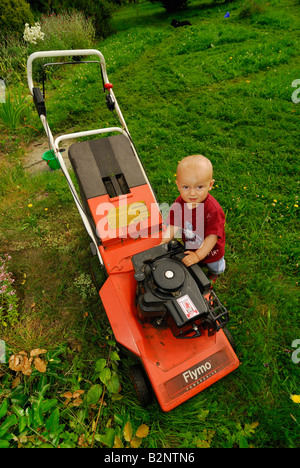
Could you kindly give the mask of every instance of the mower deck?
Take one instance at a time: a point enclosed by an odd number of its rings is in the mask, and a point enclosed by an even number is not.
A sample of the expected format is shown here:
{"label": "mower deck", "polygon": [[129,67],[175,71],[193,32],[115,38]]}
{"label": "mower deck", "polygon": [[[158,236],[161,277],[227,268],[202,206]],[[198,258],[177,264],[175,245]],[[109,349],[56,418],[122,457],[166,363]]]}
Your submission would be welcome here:
{"label": "mower deck", "polygon": [[222,329],[212,336],[208,336],[207,330],[200,338],[190,339],[176,339],[169,328],[156,328],[152,325],[147,323],[141,324],[138,320],[135,303],[136,289],[136,282],[134,278],[134,270],[123,273],[110,275],[100,291],[100,296],[106,311],[117,342],[133,353],[141,360],[157,399],[163,411],[169,411],[203,390],[233,371],[239,366],[239,362]]}
{"label": "mower deck", "polygon": [[156,246],[160,243],[161,217],[151,191],[134,159],[128,139],[123,135],[73,144],[69,150],[69,156],[79,183],[82,198],[92,218],[93,225],[99,239],[99,248],[109,277],[100,290],[100,296],[105,309],[117,342],[140,359],[162,410],[169,411],[203,390],[238,367],[238,360],[222,330],[209,337],[208,331],[202,331],[202,337],[193,339],[176,339],[169,327],[156,327],[149,323],[140,323],[136,306],[136,293],[137,283],[134,277],[134,268],[132,262],[132,256]]}

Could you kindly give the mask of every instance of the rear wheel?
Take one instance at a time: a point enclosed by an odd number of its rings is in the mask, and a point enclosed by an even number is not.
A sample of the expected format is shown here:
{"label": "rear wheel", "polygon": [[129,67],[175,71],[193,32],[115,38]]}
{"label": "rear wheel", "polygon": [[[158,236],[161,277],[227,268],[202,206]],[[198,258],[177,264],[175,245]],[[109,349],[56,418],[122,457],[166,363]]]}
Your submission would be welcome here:
{"label": "rear wheel", "polygon": [[90,271],[94,285],[97,291],[98,294],[102,286],[105,281],[106,277],[104,268],[100,265],[99,259],[97,255],[93,255],[90,259],[90,263],[89,268],[90,266]]}
{"label": "rear wheel", "polygon": [[153,394],[151,386],[149,381],[141,365],[137,364],[130,367],[130,376],[132,380],[134,387],[140,403],[144,407],[145,407],[151,404],[153,400]]}

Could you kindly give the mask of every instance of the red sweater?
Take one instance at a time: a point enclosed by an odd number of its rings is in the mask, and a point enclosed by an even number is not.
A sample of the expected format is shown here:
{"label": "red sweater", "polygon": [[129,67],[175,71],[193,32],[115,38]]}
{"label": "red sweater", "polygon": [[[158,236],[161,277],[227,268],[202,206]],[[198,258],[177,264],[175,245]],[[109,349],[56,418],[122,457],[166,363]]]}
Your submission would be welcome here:
{"label": "red sweater", "polygon": [[225,250],[225,215],[220,205],[209,193],[204,202],[191,210],[183,200],[181,196],[177,198],[172,206],[167,220],[167,224],[182,228],[182,238],[185,243],[187,250],[197,250],[201,245],[204,239],[209,235],[217,235],[218,239],[216,244],[209,254],[201,261],[204,263],[212,263],[218,261],[224,256]]}

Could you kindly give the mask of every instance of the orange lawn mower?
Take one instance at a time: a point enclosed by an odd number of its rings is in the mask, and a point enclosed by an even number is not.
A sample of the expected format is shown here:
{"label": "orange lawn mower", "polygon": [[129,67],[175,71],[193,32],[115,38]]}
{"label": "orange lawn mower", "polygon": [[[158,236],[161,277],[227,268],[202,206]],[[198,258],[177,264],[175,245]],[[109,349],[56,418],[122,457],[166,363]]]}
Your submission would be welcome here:
{"label": "orange lawn mower", "polygon": [[[131,377],[141,405],[146,406],[151,403],[154,394],[162,410],[167,412],[178,406],[235,370],[239,365],[239,361],[233,349],[233,339],[226,326],[229,320],[228,312],[215,293],[208,278],[198,264],[187,268],[181,261],[184,256],[184,247],[175,239],[166,244],[160,245],[163,227],[162,215],[154,193],[129,132],[107,75],[104,57],[97,49],[36,52],[29,56],[27,65],[28,83],[35,105],[48,137],[50,147],[65,177],[85,227],[91,239],[91,246],[94,257],[107,274],[106,282],[98,290],[117,343],[137,358],[137,364],[131,367]],[[97,129],[62,135],[54,139],[47,121],[44,86],[42,91],[33,85],[32,72],[32,62],[38,58],[63,57],[73,57],[73,62],[58,62],[58,64],[82,64],[75,58],[96,56],[105,99],[109,110],[116,113],[121,126]],[[68,155],[78,183],[80,197],[75,188],[59,148],[61,141],[78,138],[85,140],[71,144]]]}

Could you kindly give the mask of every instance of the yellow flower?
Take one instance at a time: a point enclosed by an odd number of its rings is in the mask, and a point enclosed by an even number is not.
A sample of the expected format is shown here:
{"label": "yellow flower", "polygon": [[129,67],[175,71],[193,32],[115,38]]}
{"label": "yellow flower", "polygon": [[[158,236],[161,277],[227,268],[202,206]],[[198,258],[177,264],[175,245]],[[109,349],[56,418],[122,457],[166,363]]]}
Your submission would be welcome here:
{"label": "yellow flower", "polygon": [[300,395],[290,395],[290,397],[294,403],[299,404],[300,402]]}
{"label": "yellow flower", "polygon": [[298,204],[294,204],[294,207],[298,208],[299,205]]}
{"label": "yellow flower", "polygon": [[277,199],[272,200],[276,203],[277,203]]}
{"label": "yellow flower", "polygon": [[32,204],[28,204],[28,206],[30,209],[33,205]]}

